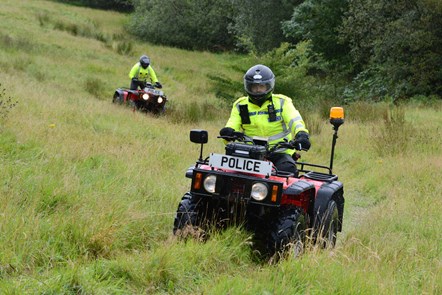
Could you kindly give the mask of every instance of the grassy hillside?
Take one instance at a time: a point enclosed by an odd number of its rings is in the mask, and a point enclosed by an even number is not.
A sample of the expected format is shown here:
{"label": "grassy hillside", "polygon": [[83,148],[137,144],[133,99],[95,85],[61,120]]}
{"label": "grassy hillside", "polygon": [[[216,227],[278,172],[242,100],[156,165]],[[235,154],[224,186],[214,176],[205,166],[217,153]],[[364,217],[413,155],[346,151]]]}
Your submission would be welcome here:
{"label": "grassy hillside", "polygon": [[[343,232],[335,249],[324,251],[312,249],[299,258],[289,258],[276,264],[257,260],[250,247],[250,235],[238,228],[214,235],[206,242],[176,240],[171,233],[176,208],[181,197],[190,185],[183,173],[199,156],[199,147],[188,142],[188,131],[195,127],[209,130],[209,142],[204,152],[223,151],[223,145],[215,137],[229,115],[229,107],[215,98],[208,75],[221,75],[240,80],[243,74],[232,70],[244,60],[239,56],[191,52],[136,42],[124,36],[125,15],[32,0],[3,0],[0,4],[0,91],[0,166],[0,293],[7,294],[261,294],[442,294],[442,218],[440,212],[442,205],[442,129],[441,102],[427,105],[417,103],[397,108],[384,105],[355,104],[346,108],[347,120],[340,131],[334,169],[344,184],[346,201]],[[133,112],[129,109],[111,104],[114,88],[129,84],[127,73],[143,52],[148,54],[171,102],[169,112],[163,117],[158,118]],[[302,157],[307,161],[328,164],[332,131],[330,125],[316,113],[304,114],[312,132],[312,149]]]}

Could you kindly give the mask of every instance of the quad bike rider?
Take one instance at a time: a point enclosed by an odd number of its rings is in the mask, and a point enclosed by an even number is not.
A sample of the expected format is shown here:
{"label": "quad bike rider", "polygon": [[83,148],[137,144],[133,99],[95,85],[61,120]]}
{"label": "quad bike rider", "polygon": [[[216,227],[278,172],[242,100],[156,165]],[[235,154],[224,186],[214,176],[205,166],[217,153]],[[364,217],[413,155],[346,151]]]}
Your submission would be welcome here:
{"label": "quad bike rider", "polygon": [[[249,137],[258,136],[269,138],[269,144],[275,143],[283,139],[289,141],[295,138],[295,143],[303,150],[308,150],[310,147],[309,134],[301,115],[294,106],[291,99],[285,95],[273,93],[275,85],[275,76],[269,67],[259,64],[250,68],[245,74],[243,79],[244,85],[247,96],[241,97],[234,102],[229,119],[225,127],[220,130],[220,136],[231,136],[233,132],[240,131]],[[297,170],[295,161],[292,157],[294,151],[290,149],[281,149],[272,154],[270,159],[279,170],[291,172],[297,175]]]}
{"label": "quad bike rider", "polygon": [[[265,251],[271,254],[281,251],[293,245],[296,251],[300,251],[308,235],[314,242],[324,246],[335,246],[337,232],[342,230],[343,211],[344,207],[343,185],[332,172],[333,157],[338,128],[343,122],[343,108],[332,108],[331,119],[335,132],[333,139],[330,167],[306,163],[295,163],[296,156],[290,156],[294,149],[309,149],[308,133],[299,114],[293,106],[289,107],[290,99],[284,96],[276,95],[277,100],[272,93],[274,85],[274,75],[266,66],[259,65],[249,69],[244,78],[246,91],[260,97],[251,98],[258,100],[256,107],[244,103],[247,99],[241,98],[236,101],[226,128],[221,129],[219,138],[227,142],[224,155],[212,153],[209,157],[202,159],[203,144],[208,142],[208,133],[204,130],[191,130],[190,141],[201,144],[201,152],[197,163],[187,171],[186,176],[192,179],[191,190],[184,195],[178,207],[173,230],[174,234],[180,234],[187,228],[207,229],[211,226],[222,227],[234,224],[244,225],[246,229],[253,231],[256,237],[263,242]],[[258,114],[268,116],[268,121],[271,128],[277,128],[286,115],[283,110],[283,103],[288,110],[295,111],[295,117],[289,120],[289,127],[283,126],[283,136],[249,136],[232,128],[242,124],[244,130],[255,127]],[[295,136],[294,140],[289,136],[297,127],[303,136]],[[306,168],[325,169],[328,173],[315,171]],[[263,84],[261,90],[251,84]],[[296,164],[300,165],[300,170],[296,170]],[[262,107],[268,110],[255,110]],[[238,115],[240,120],[234,121]]]}
{"label": "quad bike rider", "polygon": [[[129,74],[131,81],[130,89],[122,87],[116,89],[112,101],[115,103],[132,105],[134,109],[146,112],[151,112],[155,114],[164,114],[166,107],[166,103],[168,100],[164,92],[155,88],[161,89],[163,85],[159,82],[154,70],[150,64],[150,59],[145,54],[139,58],[141,59],[132,68]],[[146,81],[150,78],[151,82]]]}
{"label": "quad bike rider", "polygon": [[153,84],[156,88],[162,88],[162,86],[158,79],[154,70],[150,64],[150,59],[147,55],[142,55],[139,60],[131,69],[129,73],[129,77],[131,80],[130,90],[135,90],[139,87],[141,89],[145,88],[145,84],[149,78]]}

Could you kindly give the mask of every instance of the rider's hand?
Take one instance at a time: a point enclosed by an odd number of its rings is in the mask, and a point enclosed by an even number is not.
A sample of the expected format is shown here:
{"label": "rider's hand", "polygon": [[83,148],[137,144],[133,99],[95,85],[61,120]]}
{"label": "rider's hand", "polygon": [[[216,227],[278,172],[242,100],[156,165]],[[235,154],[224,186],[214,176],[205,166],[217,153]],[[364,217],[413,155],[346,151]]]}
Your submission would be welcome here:
{"label": "rider's hand", "polygon": [[219,133],[221,135],[219,136],[226,137],[232,137],[234,134],[235,130],[233,128],[229,127],[225,127],[221,129]]}
{"label": "rider's hand", "polygon": [[156,88],[160,88],[161,89],[162,88],[162,84],[160,82],[156,82],[155,85]]}
{"label": "rider's hand", "polygon": [[301,150],[309,150],[311,144],[309,140],[309,134],[303,131],[301,131],[296,134],[294,144],[295,144],[295,148]]}

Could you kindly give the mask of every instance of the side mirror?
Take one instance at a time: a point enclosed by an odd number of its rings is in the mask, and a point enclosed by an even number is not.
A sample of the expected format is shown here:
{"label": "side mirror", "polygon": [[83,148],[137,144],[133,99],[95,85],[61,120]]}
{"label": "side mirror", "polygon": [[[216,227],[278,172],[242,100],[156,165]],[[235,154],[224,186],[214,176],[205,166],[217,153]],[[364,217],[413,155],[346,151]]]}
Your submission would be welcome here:
{"label": "side mirror", "polygon": [[190,141],[194,143],[197,143],[204,144],[208,142],[208,133],[206,130],[196,129],[192,129],[190,132]]}
{"label": "side mirror", "polygon": [[337,130],[341,124],[342,125],[344,122],[344,109],[341,107],[332,107],[330,111],[330,123],[334,126],[335,130]]}

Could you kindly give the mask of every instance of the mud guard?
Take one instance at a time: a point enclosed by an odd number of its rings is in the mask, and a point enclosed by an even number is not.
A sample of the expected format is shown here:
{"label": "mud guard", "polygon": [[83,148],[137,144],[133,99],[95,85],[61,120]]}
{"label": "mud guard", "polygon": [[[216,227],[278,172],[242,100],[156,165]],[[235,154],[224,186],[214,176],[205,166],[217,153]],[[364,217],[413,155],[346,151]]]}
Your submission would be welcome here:
{"label": "mud guard", "polygon": [[321,219],[325,212],[327,208],[328,204],[331,199],[334,199],[336,203],[338,208],[339,217],[339,221],[338,231],[342,231],[342,227],[344,206],[345,201],[343,195],[343,184],[338,181],[334,181],[330,183],[324,183],[320,188],[317,193],[314,208],[314,212],[315,220],[317,218]]}
{"label": "mud guard", "polygon": [[294,183],[293,183],[283,191],[283,194],[292,195],[298,195],[305,191],[311,191],[310,198],[310,202],[308,206],[308,210],[307,211],[309,215],[312,215],[314,211],[313,209],[315,191],[315,187],[312,183],[302,180],[301,180]]}
{"label": "mud guard", "polygon": [[[128,92],[123,89],[117,89],[114,94],[114,95],[118,95],[122,100],[124,102],[126,101],[127,93]],[[126,91],[126,95],[125,93]]]}

